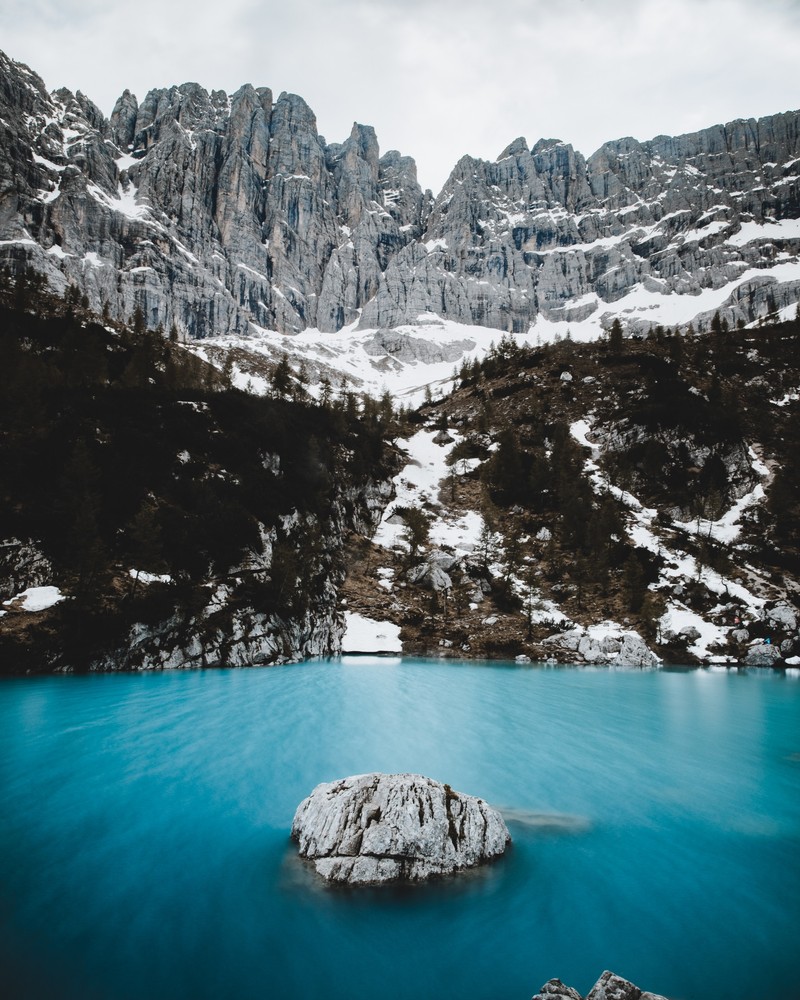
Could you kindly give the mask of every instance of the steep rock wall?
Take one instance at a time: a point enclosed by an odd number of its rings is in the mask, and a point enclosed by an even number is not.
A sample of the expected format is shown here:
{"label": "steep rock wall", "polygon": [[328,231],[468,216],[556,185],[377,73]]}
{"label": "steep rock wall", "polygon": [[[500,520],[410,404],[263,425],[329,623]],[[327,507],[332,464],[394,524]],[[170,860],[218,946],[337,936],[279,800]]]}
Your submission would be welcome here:
{"label": "steep rock wall", "polygon": [[245,85],[232,95],[189,84],[150,92],[141,103],[126,90],[108,121],[84,94],[61,90],[49,95],[36,74],[0,53],[0,258],[16,271],[30,262],[58,291],[75,284],[94,310],[122,318],[141,308],[147,325],[195,337],[269,329],[291,334],[312,327],[331,332],[358,321],[367,329],[413,323],[424,313],[512,332],[527,331],[538,318],[576,323],[595,316],[598,329],[637,305],[626,325],[643,330],[655,324],[634,294],[662,303],[669,297],[681,296],[683,322],[706,327],[712,319],[700,293],[723,288],[721,313],[731,326],[794,304],[800,295],[800,111],[720,125],[683,136],[609,141],[588,158],[559,140],[513,141],[494,163],[463,156],[436,199],[419,188],[414,161],[393,150],[381,156],[374,129],[356,123],[345,143],[329,144],[318,134],[314,114],[300,97]]}

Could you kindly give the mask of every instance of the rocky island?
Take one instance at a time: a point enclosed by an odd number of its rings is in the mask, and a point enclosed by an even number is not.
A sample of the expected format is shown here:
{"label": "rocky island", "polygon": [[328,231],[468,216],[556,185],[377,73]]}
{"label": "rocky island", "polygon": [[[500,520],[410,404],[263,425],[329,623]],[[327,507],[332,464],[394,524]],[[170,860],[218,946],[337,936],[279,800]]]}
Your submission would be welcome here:
{"label": "rocky island", "polygon": [[511,839],[501,815],[481,799],[454,791],[448,786],[421,775],[370,773],[321,784],[298,806],[292,826],[292,838],[298,842],[300,856],[313,861],[317,872],[330,882],[370,884],[394,881],[420,881],[480,865],[502,854]]}

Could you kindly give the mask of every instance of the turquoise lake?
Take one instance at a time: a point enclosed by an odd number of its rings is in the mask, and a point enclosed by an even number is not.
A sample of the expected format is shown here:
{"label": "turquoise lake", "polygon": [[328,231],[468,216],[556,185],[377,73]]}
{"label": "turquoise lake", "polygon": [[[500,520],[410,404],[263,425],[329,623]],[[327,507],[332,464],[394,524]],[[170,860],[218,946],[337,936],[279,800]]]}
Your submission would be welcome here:
{"label": "turquoise lake", "polygon": [[[676,1000],[792,1000],[800,989],[800,680],[775,675],[693,671],[621,671],[419,661],[348,660],[263,669],[14,679],[0,682],[0,961],[4,996],[29,1000],[219,1000],[223,998],[408,998],[525,1000],[554,976],[586,992],[605,968]],[[498,863],[462,877],[406,888],[327,888],[297,859],[288,835],[296,805],[321,781],[369,771],[420,772],[489,801],[506,813],[514,845]]]}

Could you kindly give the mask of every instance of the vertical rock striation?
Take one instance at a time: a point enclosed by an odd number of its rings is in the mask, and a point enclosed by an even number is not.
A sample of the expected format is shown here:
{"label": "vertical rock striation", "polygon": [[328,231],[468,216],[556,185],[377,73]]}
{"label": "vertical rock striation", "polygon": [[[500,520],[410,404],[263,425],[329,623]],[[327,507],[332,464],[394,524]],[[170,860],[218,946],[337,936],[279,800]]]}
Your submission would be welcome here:
{"label": "vertical rock striation", "polygon": [[46,274],[56,291],[72,283],[87,294],[92,309],[126,319],[140,307],[150,328],[171,327],[192,338],[265,327],[291,333],[313,326],[332,331],[352,321],[377,288],[379,275],[399,249],[420,235],[425,198],[417,182],[414,161],[393,151],[381,158],[373,129],[356,124],[344,145],[329,145],[318,135],[314,113],[300,97],[245,85],[232,96],[191,84],[151,91],[141,103],[125,90],[108,121],[87,98],[62,90],[49,95],[38,75],[0,53],[0,126],[3,142],[0,151],[0,255],[16,270],[27,262]]}

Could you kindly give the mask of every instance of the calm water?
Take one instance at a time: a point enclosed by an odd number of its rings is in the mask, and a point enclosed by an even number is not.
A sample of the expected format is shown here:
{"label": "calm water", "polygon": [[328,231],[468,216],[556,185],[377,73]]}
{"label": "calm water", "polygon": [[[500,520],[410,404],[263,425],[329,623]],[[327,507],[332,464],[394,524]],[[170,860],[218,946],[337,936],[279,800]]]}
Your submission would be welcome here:
{"label": "calm water", "polygon": [[[367,661],[252,670],[12,680],[0,683],[0,979],[5,997],[116,1000],[222,998],[484,998],[525,1000],[553,975],[585,991],[607,967],[647,988],[682,1000],[797,999],[800,987],[800,682],[772,676],[558,669],[493,665]],[[320,781],[372,770],[422,772],[509,810],[514,847],[499,863],[472,876],[408,890],[323,888],[295,857],[287,837],[296,805]]]}

